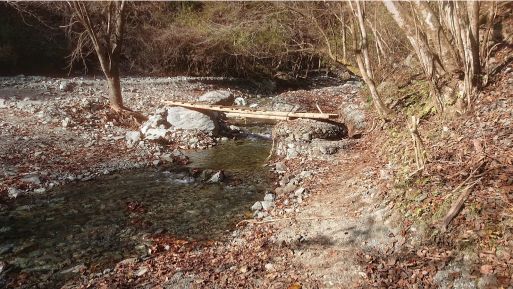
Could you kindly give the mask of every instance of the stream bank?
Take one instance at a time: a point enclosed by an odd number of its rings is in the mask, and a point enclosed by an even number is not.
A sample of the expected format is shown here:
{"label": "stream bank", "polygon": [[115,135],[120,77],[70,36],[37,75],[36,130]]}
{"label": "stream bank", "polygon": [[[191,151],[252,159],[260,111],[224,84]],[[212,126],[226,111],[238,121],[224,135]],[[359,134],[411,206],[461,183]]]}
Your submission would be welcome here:
{"label": "stream bank", "polygon": [[[41,93],[41,85],[49,86],[49,79],[38,79],[36,84],[16,84],[1,91],[6,95],[11,95],[2,103],[8,108],[0,111],[6,118],[2,122],[7,146],[3,146],[2,156],[4,160],[2,189],[8,194],[10,188],[16,188],[21,201],[24,195],[30,195],[37,199],[69,182],[75,186],[83,181],[89,181],[105,174],[107,179],[121,169],[141,167],[161,169],[172,164],[162,159],[167,153],[160,145],[126,146],[125,132],[104,114],[106,107],[98,97],[103,89],[97,89],[98,82],[85,81],[71,91],[52,89]],[[252,204],[269,200],[262,190],[257,199],[245,198],[250,203],[245,205],[249,220],[241,223],[241,228],[232,232],[227,240],[211,240],[204,242],[182,238],[170,238],[165,234],[154,234],[151,238],[152,247],[147,259],[137,259],[118,263],[110,270],[99,272],[94,268],[75,267],[63,268],[81,276],[65,285],[71,288],[80,287],[87,283],[109,279],[113,288],[122,280],[133,282],[134,286],[165,280],[153,275],[164,266],[175,264],[161,272],[166,274],[161,276],[175,282],[187,281],[192,286],[207,287],[214,284],[245,284],[250,278],[255,286],[277,281],[276,286],[282,288],[298,281],[305,282],[301,264],[289,263],[294,252],[286,249],[296,241],[287,241],[281,244],[271,241],[275,233],[272,219],[278,217],[293,218],[294,214],[300,213],[307,200],[315,189],[306,187],[315,179],[323,177],[327,159],[312,161],[308,154],[297,157],[292,156],[285,166],[273,169],[280,175],[279,183],[292,183],[297,187],[286,203],[283,192],[272,191],[273,205],[270,210],[249,211]],[[338,86],[283,93],[272,97],[246,95],[247,105],[273,109],[295,109],[310,110],[318,105],[326,112],[338,112],[342,103],[344,108],[351,107],[356,114],[343,114],[346,121],[354,116],[361,119],[363,104],[359,103],[358,90],[359,84],[349,82]],[[177,80],[153,81],[155,89],[141,80],[141,87],[127,87],[127,103],[132,107],[144,107],[143,112],[151,113],[157,111],[160,105],[157,100],[140,102],[147,95],[171,87],[180,94],[186,91],[193,100],[204,92],[192,89],[198,82],[185,85]],[[148,209],[136,202],[124,205],[131,210],[144,212]],[[239,159],[239,164],[245,164],[254,158],[254,148],[244,152],[252,157]],[[257,140],[268,132],[264,130],[248,136]],[[222,145],[233,144],[233,140],[219,138],[217,142]],[[254,176],[250,175],[240,179],[241,183],[254,180]],[[76,104],[75,93],[87,99]],[[185,156],[180,150],[176,150],[177,156]],[[270,222],[269,226],[253,222]],[[149,233],[160,233],[158,227]],[[211,260],[211,265],[204,265],[205,260]],[[250,124],[245,130],[257,128]],[[126,278],[120,274],[128,274],[134,277]],[[220,159],[230,156],[220,153]],[[210,150],[197,152],[200,156]],[[332,98],[331,102],[325,102],[325,98]],[[194,155],[187,155],[192,159],[194,165]],[[179,99],[184,100],[183,93]]]}

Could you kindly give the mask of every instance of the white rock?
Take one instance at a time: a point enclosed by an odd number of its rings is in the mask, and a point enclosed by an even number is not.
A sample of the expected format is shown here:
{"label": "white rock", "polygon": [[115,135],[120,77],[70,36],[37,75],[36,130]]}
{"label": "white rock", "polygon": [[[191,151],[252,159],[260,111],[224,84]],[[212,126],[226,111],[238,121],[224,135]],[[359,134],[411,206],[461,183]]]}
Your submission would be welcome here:
{"label": "white rock", "polygon": [[267,211],[273,207],[274,207],[274,203],[271,201],[267,201],[263,200],[265,201],[260,202],[263,210]]}
{"label": "white rock", "polygon": [[232,105],[234,100],[233,94],[229,91],[225,90],[217,90],[213,91],[210,91],[200,96],[198,100],[205,103],[209,104],[226,105]]}
{"label": "white rock", "polygon": [[253,206],[251,208],[252,211],[257,211],[262,209],[262,205],[260,201],[256,201],[258,202],[255,202]]}
{"label": "white rock", "polygon": [[141,132],[137,131],[130,131],[126,133],[125,138],[129,147],[133,147],[136,144],[141,140]]}
{"label": "white rock", "polygon": [[271,193],[267,193],[264,197],[264,201],[269,201],[271,202],[275,200],[275,195]]}
{"label": "white rock", "polygon": [[302,187],[298,189],[294,192],[294,194],[296,197],[301,197],[305,191],[305,188]]}
{"label": "white rock", "polygon": [[9,187],[8,190],[8,197],[11,198],[16,198],[20,193],[21,192],[17,189],[12,187]]}
{"label": "white rock", "polygon": [[171,125],[179,129],[183,129],[190,130],[195,129],[200,130],[206,132],[211,132],[216,133],[218,129],[217,121],[208,115],[201,112],[181,107],[172,107],[168,109],[167,122]]}
{"label": "white rock", "polygon": [[62,126],[65,128],[70,126],[71,120],[67,117],[63,120],[62,121]]}
{"label": "white rock", "polygon": [[38,176],[34,175],[29,175],[22,178],[21,181],[38,185],[41,184],[41,181]]}
{"label": "white rock", "polygon": [[234,104],[237,106],[246,106],[247,104],[246,100],[245,99],[241,97],[237,97],[236,99],[235,97]]}
{"label": "white rock", "polygon": [[150,140],[156,141],[159,140],[164,139],[168,131],[167,129],[157,128],[151,128],[147,130],[145,134],[145,139]]}

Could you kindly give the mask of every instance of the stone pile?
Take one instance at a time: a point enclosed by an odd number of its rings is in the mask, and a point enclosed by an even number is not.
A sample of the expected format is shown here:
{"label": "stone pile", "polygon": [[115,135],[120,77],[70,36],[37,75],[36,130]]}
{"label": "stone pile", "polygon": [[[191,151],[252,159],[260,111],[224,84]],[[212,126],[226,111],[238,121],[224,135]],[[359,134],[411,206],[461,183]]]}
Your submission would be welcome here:
{"label": "stone pile", "polygon": [[175,145],[179,148],[184,149],[202,149],[212,147],[215,143],[215,138],[218,134],[219,130],[219,124],[217,114],[208,114],[194,110],[181,107],[171,107],[157,110],[157,112],[149,117],[147,121],[142,124],[139,131],[130,131],[126,133],[125,138],[129,147],[141,145],[145,142],[151,142],[166,145]]}
{"label": "stone pile", "polygon": [[271,216],[281,215],[299,211],[299,207],[304,202],[302,201],[310,196],[309,192],[303,185],[303,181],[311,177],[315,174],[311,171],[305,170],[294,176],[289,172],[287,166],[282,162],[277,162],[274,167],[274,171],[279,177],[279,186],[274,189],[274,192],[267,192],[265,195],[263,200],[255,202],[251,208],[254,213],[254,217],[258,219],[267,218],[271,218]]}
{"label": "stone pile", "polygon": [[298,119],[292,121],[282,122],[276,125],[273,131],[273,137],[276,142],[276,153],[279,157],[283,157],[289,159],[300,157],[304,157],[313,159],[320,158],[335,154],[341,149],[345,148],[351,141],[344,139],[347,135],[347,128],[344,124],[325,121],[320,121],[305,119]]}

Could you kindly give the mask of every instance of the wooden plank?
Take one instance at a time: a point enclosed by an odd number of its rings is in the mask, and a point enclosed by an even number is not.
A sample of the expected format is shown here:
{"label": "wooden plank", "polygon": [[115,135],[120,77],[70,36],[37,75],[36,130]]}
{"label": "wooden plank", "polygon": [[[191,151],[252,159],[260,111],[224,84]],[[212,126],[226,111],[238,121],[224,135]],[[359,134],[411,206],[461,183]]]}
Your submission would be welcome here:
{"label": "wooden plank", "polygon": [[191,108],[207,110],[226,112],[242,113],[247,114],[259,115],[278,116],[298,118],[325,119],[331,119],[338,118],[338,114],[320,113],[289,112],[275,111],[267,111],[257,110],[245,108],[224,106],[218,105],[213,105],[193,103],[180,102],[176,101],[164,101],[165,103],[170,105]]}
{"label": "wooden plank", "polygon": [[278,116],[266,115],[252,114],[240,113],[230,112],[226,112],[225,115],[229,118],[248,118],[265,119],[284,120],[290,120],[290,118],[285,116]]}

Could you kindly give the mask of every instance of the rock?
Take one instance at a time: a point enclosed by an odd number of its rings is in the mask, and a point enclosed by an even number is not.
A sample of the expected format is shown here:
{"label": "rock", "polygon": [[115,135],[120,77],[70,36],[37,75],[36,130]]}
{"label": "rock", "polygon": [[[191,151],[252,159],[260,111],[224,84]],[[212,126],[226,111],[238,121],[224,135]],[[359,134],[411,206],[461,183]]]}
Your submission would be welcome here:
{"label": "rock", "polygon": [[245,99],[241,97],[237,97],[236,99],[235,97],[234,104],[237,106],[246,106],[247,104],[246,100]]}
{"label": "rock", "polygon": [[166,162],[168,162],[172,163],[174,161],[173,158],[172,154],[168,153],[166,154],[162,154],[160,157],[160,159]]}
{"label": "rock", "polygon": [[201,112],[181,107],[172,107],[168,109],[167,122],[173,126],[179,129],[191,130],[194,129],[200,130],[204,132],[210,132],[216,134],[218,130],[218,125],[217,121],[211,116]]}
{"label": "rock", "polygon": [[6,245],[1,245],[0,248],[0,255],[2,255],[8,253],[12,251],[14,247],[14,244],[4,244]]}
{"label": "rock", "polygon": [[268,201],[273,202],[275,199],[275,195],[271,193],[267,193],[264,197],[264,201]]}
{"label": "rock", "polygon": [[210,183],[218,183],[222,182],[225,178],[224,172],[222,170],[215,173],[211,176],[207,182]]}
{"label": "rock", "polygon": [[295,120],[278,123],[273,131],[273,137],[290,141],[309,141],[313,139],[338,140],[347,136],[347,128],[344,124],[332,122],[306,119],[298,119]]}
{"label": "rock", "polygon": [[268,216],[268,214],[269,213],[260,211],[256,213],[256,218],[260,219],[264,218]]}
{"label": "rock", "polygon": [[276,172],[281,173],[282,173],[286,172],[288,168],[287,167],[283,162],[278,162],[275,164],[275,168]]}
{"label": "rock", "polygon": [[35,175],[29,175],[22,178],[21,177],[21,181],[28,183],[34,184],[36,185],[40,185],[41,183],[41,181],[39,177]]}
{"label": "rock", "polygon": [[74,84],[73,82],[66,81],[62,81],[59,85],[59,90],[63,92],[68,92],[73,90]]}
{"label": "rock", "polygon": [[62,123],[62,127],[66,128],[70,126],[71,121],[70,118],[66,117],[66,118],[62,120],[61,125]]}
{"label": "rock", "polygon": [[232,105],[234,101],[234,97],[232,93],[230,91],[226,90],[216,90],[214,91],[210,91],[200,96],[198,100],[201,102],[209,104],[224,105]]}
{"label": "rock", "polygon": [[0,109],[7,108],[8,106],[6,104],[6,100],[2,98],[0,98]]}
{"label": "rock", "polygon": [[143,124],[142,128],[146,127],[147,129],[152,128],[158,128],[162,125],[164,125],[164,128],[170,127],[163,115],[159,114],[155,114],[155,115],[150,116],[147,121]]}
{"label": "rock", "polygon": [[286,186],[282,188],[281,193],[286,194],[288,194],[295,191],[297,188],[297,186],[293,184],[292,180],[291,182],[289,182]]}
{"label": "rock", "polygon": [[147,130],[145,134],[145,139],[153,141],[165,140],[165,138],[169,131],[167,129],[159,128],[151,128]]}
{"label": "rock", "polygon": [[46,189],[44,188],[38,188],[33,191],[33,192],[37,194],[42,194],[46,192]]}
{"label": "rock", "polygon": [[8,197],[11,198],[16,198],[20,193],[21,192],[17,189],[12,187],[9,187],[8,190]]}
{"label": "rock", "polygon": [[298,189],[294,192],[294,194],[296,197],[300,197],[304,194],[305,190],[306,189],[302,187]]}
{"label": "rock", "polygon": [[260,202],[263,210],[266,211],[267,211],[273,207],[274,207],[274,203],[271,201],[267,201],[263,200],[265,201]]}
{"label": "rock", "polygon": [[477,286],[480,289],[494,288],[498,288],[498,282],[497,277],[493,274],[489,275],[486,275],[479,278]]}
{"label": "rock", "polygon": [[347,105],[346,105],[341,108],[341,112],[342,118],[343,118],[345,123],[354,128],[360,130],[365,128],[366,126],[366,118],[364,110],[358,106],[354,104],[349,104]]}
{"label": "rock", "polygon": [[258,211],[262,209],[263,208],[261,203],[262,202],[258,201],[256,202],[255,202],[251,208],[252,211]]}
{"label": "rock", "polygon": [[132,147],[140,141],[142,136],[140,131],[130,131],[126,133],[125,138],[127,142],[128,147]]}

